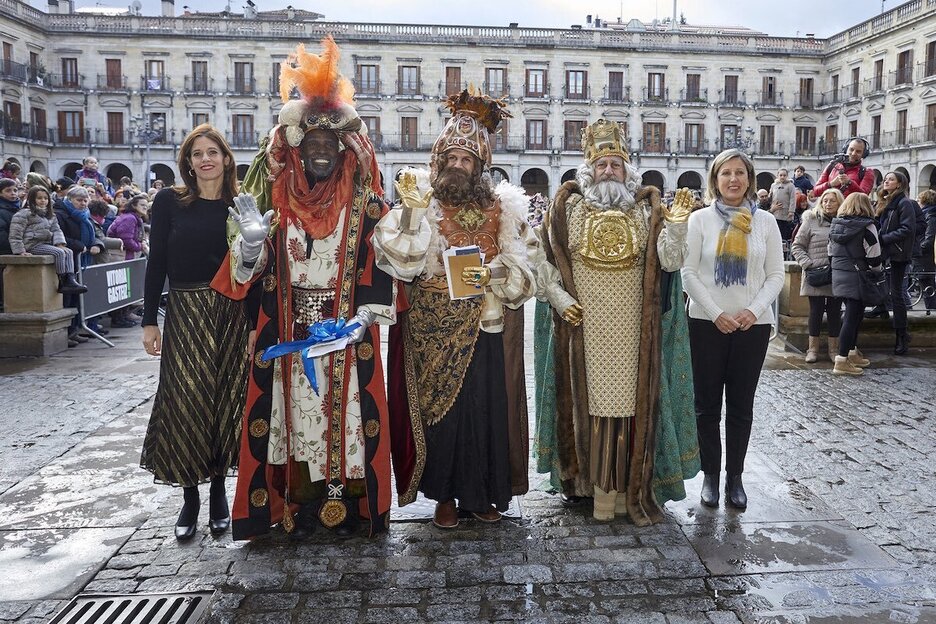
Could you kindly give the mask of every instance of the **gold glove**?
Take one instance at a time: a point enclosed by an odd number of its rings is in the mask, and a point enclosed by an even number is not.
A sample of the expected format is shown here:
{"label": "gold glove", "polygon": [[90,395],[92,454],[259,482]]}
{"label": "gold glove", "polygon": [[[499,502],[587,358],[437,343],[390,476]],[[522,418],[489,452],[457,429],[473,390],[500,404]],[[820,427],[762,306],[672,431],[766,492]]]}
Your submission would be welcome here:
{"label": "gold glove", "polygon": [[399,180],[394,182],[394,186],[399,197],[403,205],[409,208],[415,209],[426,208],[429,204],[431,199],[432,193],[431,189],[422,195],[418,187],[415,174],[408,172],[402,174]]}
{"label": "gold glove", "polygon": [[694,198],[691,192],[688,188],[681,188],[676,191],[672,206],[668,209],[664,207],[663,211],[663,215],[666,221],[673,223],[685,223],[688,219],[694,203]]}
{"label": "gold glove", "polygon": [[566,308],[562,313],[561,316],[564,320],[574,326],[577,326],[581,324],[583,319],[583,309],[581,305],[577,303],[575,303]]}
{"label": "gold glove", "polygon": [[485,286],[491,281],[491,272],[489,268],[484,266],[480,266],[478,267],[465,267],[462,272],[461,277],[462,281],[466,284],[471,285]]}

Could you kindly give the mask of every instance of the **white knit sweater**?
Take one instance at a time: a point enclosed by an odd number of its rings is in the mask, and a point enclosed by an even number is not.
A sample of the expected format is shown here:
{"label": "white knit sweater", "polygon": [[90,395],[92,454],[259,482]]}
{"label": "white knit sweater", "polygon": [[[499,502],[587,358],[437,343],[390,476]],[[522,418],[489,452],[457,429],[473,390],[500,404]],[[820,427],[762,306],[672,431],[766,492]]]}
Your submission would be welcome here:
{"label": "white knit sweater", "polygon": [[684,287],[690,298],[689,317],[713,321],[722,313],[733,315],[744,309],[750,310],[757,318],[756,324],[773,324],[774,317],[771,305],[779,295],[784,279],[782,243],[776,221],[770,213],[763,210],[756,210],[753,215],[752,230],[748,236],[748,264],[746,284],[737,284],[726,287],[715,284],[715,263],[717,242],[724,222],[712,205],[692,213],[689,219],[687,240],[688,252],[681,273]]}

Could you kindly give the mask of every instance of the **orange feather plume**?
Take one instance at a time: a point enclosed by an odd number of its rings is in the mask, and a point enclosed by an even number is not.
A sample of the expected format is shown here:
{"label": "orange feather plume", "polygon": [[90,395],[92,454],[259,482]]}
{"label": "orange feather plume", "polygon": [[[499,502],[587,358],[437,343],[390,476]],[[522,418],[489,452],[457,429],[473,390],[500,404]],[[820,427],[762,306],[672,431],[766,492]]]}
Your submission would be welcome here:
{"label": "orange feather plume", "polygon": [[296,49],[281,65],[280,84],[280,95],[283,102],[287,102],[292,88],[296,87],[303,98],[324,108],[328,108],[342,103],[353,104],[354,88],[351,82],[341,75],[338,66],[340,51],[330,34],[322,41],[323,53],[319,55],[306,52],[304,44],[299,44]]}

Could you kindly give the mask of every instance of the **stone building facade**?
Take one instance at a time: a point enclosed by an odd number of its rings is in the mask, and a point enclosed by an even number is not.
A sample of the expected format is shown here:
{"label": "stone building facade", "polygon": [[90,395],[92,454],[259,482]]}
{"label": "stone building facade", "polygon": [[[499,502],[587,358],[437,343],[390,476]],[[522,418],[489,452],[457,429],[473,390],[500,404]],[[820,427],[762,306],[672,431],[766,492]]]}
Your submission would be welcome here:
{"label": "stone building facade", "polygon": [[446,94],[472,84],[493,96],[506,96],[513,116],[498,135],[494,163],[496,173],[537,193],[553,194],[580,162],[579,133],[584,124],[603,116],[627,125],[632,157],[647,182],[668,190],[683,186],[701,189],[710,159],[724,147],[740,146],[755,156],[760,187],[770,184],[778,168],[801,164],[814,179],[848,136],[864,136],[874,149],[865,163],[883,172],[902,167],[915,189],[936,187],[936,0],[913,0],[827,39],[773,37],[745,29],[645,25],[638,21],[562,29],[325,22],[320,15],[291,9],[247,14],[176,14],[172,2],[163,0],[163,16],[73,13],[67,0],[51,0],[48,13],[16,0],[0,0],[0,80],[3,114],[0,154],[53,177],[73,173],[85,155],[95,154],[108,176],[143,178],[149,162],[151,174],[171,183],[177,177],[176,148],[191,127],[207,120],[227,134],[243,170],[255,154],[260,137],[272,127],[281,104],[277,85],[279,65],[298,42],[317,50],[319,39],[331,33],[343,49],[342,70],[356,82],[358,109],[370,128],[385,180],[392,179],[403,166],[426,164],[431,145],[447,115],[440,103]]}

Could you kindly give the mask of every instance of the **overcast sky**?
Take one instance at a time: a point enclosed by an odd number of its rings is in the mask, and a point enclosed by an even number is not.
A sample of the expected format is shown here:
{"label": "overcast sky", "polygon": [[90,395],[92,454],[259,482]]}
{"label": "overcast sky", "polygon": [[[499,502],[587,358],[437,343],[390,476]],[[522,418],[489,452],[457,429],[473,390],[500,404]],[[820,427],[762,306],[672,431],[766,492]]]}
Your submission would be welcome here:
{"label": "overcast sky", "polygon": [[[587,12],[612,22],[622,15],[625,22],[634,17],[647,22],[673,14],[673,0],[469,0],[460,2],[449,0],[350,0],[329,2],[304,0],[253,0],[259,10],[283,9],[290,4],[294,7],[324,14],[326,20],[467,25],[506,25],[513,22],[532,27],[565,28],[573,24],[584,24]],[[882,0],[851,0],[847,2],[823,0],[750,0],[739,2],[720,0],[679,0],[677,9],[692,24],[743,26],[777,36],[793,36],[813,33],[818,37],[827,37],[881,13]],[[221,11],[228,4],[228,0],[175,0],[176,13],[181,13],[184,5],[200,11]],[[77,0],[77,7],[102,6],[126,7],[131,0]],[[144,15],[159,15],[161,5],[159,0],[142,0]],[[231,10],[240,13],[247,0],[229,0]],[[885,0],[884,9],[889,10],[903,3],[895,0]],[[41,0],[31,0],[32,5],[45,10],[48,2]]]}

